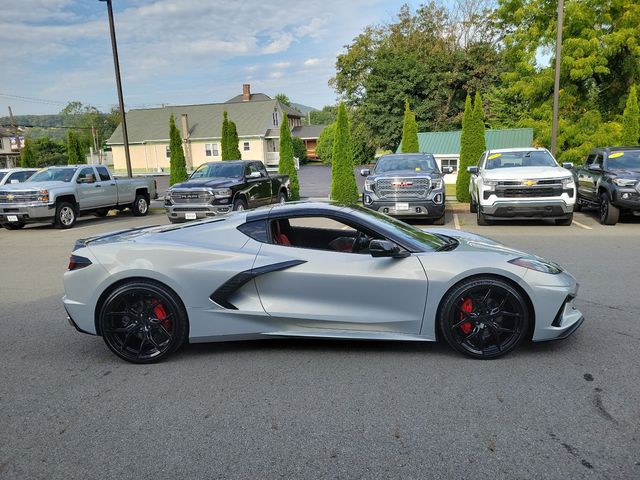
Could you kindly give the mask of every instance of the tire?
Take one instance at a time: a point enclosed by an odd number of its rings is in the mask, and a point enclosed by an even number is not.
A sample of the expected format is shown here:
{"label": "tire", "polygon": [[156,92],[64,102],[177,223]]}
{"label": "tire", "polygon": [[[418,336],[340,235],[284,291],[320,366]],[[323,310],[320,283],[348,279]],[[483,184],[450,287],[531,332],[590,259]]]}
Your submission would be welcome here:
{"label": "tire", "polygon": [[282,191],[281,191],[278,196],[278,202],[279,204],[283,204],[287,202],[288,198],[286,193]]}
{"label": "tire", "polygon": [[620,211],[618,208],[611,204],[608,194],[604,191],[600,196],[599,220],[602,225],[614,225],[618,222],[620,215]]}
{"label": "tire", "polygon": [[232,206],[233,211],[243,211],[247,209],[248,208],[247,203],[243,198],[237,198],[233,203],[233,208]]}
{"label": "tire", "polygon": [[23,228],[26,224],[22,221],[17,221],[19,222],[6,223],[2,224],[2,227],[6,228],[8,230],[18,230]]}
{"label": "tire", "polygon": [[110,293],[100,306],[98,320],[98,328],[107,347],[120,358],[131,363],[143,364],[154,363],[162,360],[173,353],[185,343],[187,337],[188,325],[187,315],[184,306],[176,294],[163,284],[149,280],[133,280],[118,287]]}
{"label": "tire", "polygon": [[481,226],[485,226],[489,225],[489,223],[486,218],[485,214],[481,212],[479,205],[476,212],[477,214],[477,225]]}
{"label": "tire", "polygon": [[559,226],[569,226],[572,224],[573,220],[573,213],[571,213],[567,218],[561,219],[557,219],[555,220],[555,224]]}
{"label": "tire", "polygon": [[134,216],[146,216],[149,211],[149,203],[148,198],[144,195],[137,195],[131,207]]}
{"label": "tire", "polygon": [[433,220],[433,225],[444,225],[445,223],[445,214],[442,215],[442,216]]}
{"label": "tire", "polygon": [[67,229],[72,228],[75,224],[77,220],[77,213],[75,207],[71,203],[65,202],[61,202],[56,205],[55,223],[56,227],[63,229]]}
{"label": "tire", "polygon": [[[477,277],[462,281],[451,289],[442,300],[438,316],[438,325],[444,339],[453,349],[472,358],[485,359],[497,358],[510,352],[524,340],[528,332],[530,320],[530,314],[526,300],[511,284],[504,280],[492,277]],[[473,316],[487,310],[495,314],[483,314],[480,318]]]}
{"label": "tire", "polygon": [[469,204],[470,213],[477,213],[478,207],[477,202],[476,204],[471,196],[470,201],[470,206]]}
{"label": "tire", "polygon": [[95,210],[94,215],[97,217],[102,218],[107,216],[109,212],[109,210],[107,209],[100,209],[96,211]]}
{"label": "tire", "polygon": [[578,201],[576,201],[575,205],[574,203],[574,207],[573,211],[576,212],[581,212],[583,209],[583,204]]}

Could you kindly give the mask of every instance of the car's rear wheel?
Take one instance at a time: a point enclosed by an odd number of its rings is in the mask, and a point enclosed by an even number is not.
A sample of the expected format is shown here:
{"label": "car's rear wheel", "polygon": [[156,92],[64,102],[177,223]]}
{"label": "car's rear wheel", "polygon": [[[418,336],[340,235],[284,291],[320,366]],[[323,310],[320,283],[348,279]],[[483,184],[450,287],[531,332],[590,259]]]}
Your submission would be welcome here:
{"label": "car's rear wheel", "polygon": [[281,191],[278,196],[278,202],[279,204],[283,204],[286,203],[288,198],[286,193]]}
{"label": "car's rear wheel", "polygon": [[75,207],[71,203],[65,202],[58,203],[56,208],[55,225],[59,228],[66,229],[71,228],[75,225],[77,218]]}
{"label": "car's rear wheel", "polygon": [[25,226],[25,222],[21,221],[16,222],[6,223],[5,223],[0,226],[2,226],[9,230],[17,230],[21,229]]}
{"label": "car's rear wheel", "polygon": [[179,348],[185,341],[187,330],[187,316],[183,305],[174,293],[160,283],[144,280],[139,280],[123,284],[110,293],[99,310],[99,329],[108,348],[120,358],[133,363],[152,363],[162,360]]}
{"label": "car's rear wheel", "polygon": [[135,216],[144,216],[148,214],[149,208],[149,201],[145,195],[137,195],[132,205],[132,211]]}
{"label": "car's rear wheel", "polygon": [[477,225],[481,226],[485,226],[489,225],[489,223],[486,218],[485,214],[481,212],[479,205],[477,208]]}
{"label": "car's rear wheel", "polygon": [[433,225],[444,225],[445,223],[445,214],[442,215],[442,216],[433,220]]}
{"label": "car's rear wheel", "polygon": [[454,349],[473,358],[488,359],[500,357],[514,349],[526,336],[529,326],[530,316],[527,304],[520,292],[504,280],[490,277],[481,277],[463,281],[453,288],[443,299],[439,315],[439,326],[445,340]]}
{"label": "car's rear wheel", "polygon": [[245,200],[241,198],[237,198],[233,203],[233,207],[232,207],[234,211],[243,211],[247,209],[247,204]]}
{"label": "car's rear wheel", "polygon": [[600,223],[604,225],[614,225],[618,222],[620,214],[620,210],[618,208],[611,204],[608,194],[605,192],[603,192],[600,197],[599,216]]}

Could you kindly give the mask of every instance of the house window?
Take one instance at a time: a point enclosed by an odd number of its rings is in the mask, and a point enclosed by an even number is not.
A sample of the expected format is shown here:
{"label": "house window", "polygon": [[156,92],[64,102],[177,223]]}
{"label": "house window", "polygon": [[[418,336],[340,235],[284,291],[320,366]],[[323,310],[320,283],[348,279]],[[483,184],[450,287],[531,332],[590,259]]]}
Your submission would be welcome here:
{"label": "house window", "polygon": [[3,150],[4,149],[3,142],[3,140],[1,136],[0,139],[0,150]]}
{"label": "house window", "polygon": [[250,151],[250,143],[248,142],[243,142],[243,150],[246,151]]}
{"label": "house window", "polygon": [[451,167],[453,168],[453,172],[457,172],[458,168],[458,160],[454,158],[445,158],[441,160],[441,167],[443,168],[447,167]]}
{"label": "house window", "polygon": [[272,115],[273,123],[274,126],[278,126],[278,115],[277,111],[274,111]]}
{"label": "house window", "polygon": [[166,146],[165,148],[166,158],[170,158],[170,146]]}
{"label": "house window", "polygon": [[205,144],[205,156],[208,157],[212,157],[219,156],[218,144],[217,143],[214,143],[210,144]]}

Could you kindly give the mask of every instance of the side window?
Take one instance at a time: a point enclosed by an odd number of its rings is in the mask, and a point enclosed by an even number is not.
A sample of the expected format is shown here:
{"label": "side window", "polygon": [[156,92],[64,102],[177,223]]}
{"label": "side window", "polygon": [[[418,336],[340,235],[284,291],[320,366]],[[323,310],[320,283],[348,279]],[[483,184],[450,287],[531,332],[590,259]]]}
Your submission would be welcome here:
{"label": "side window", "polygon": [[259,170],[263,177],[267,177],[268,175],[267,171],[263,163],[261,162],[260,161],[257,165],[258,170]]}
{"label": "side window", "polygon": [[259,172],[262,177],[266,176],[265,173],[263,165],[260,163],[252,163],[253,171]]}
{"label": "side window", "polygon": [[601,152],[599,155],[598,153],[595,159],[594,164],[596,164],[602,166],[603,164],[603,155]]}
{"label": "side window", "polygon": [[16,172],[8,176],[5,184],[9,184],[13,182],[22,182],[24,181],[23,172]]}
{"label": "side window", "polygon": [[106,167],[100,166],[96,168],[100,178],[100,181],[110,181],[111,179],[108,171]]}
{"label": "side window", "polygon": [[270,226],[271,243],[282,246],[345,253],[369,254],[369,243],[375,237],[350,225],[344,223],[338,220],[327,217],[291,217],[291,218],[272,220]]}
{"label": "side window", "polygon": [[260,220],[246,223],[238,227],[238,231],[239,230],[246,235],[255,240],[264,243],[268,243],[267,224],[266,220]]}
{"label": "side window", "polygon": [[77,183],[94,183],[95,181],[95,175],[92,167],[86,167],[81,169],[78,175],[77,179]]}
{"label": "side window", "polygon": [[589,154],[585,162],[585,166],[587,166],[593,163],[595,159],[596,155],[594,154]]}

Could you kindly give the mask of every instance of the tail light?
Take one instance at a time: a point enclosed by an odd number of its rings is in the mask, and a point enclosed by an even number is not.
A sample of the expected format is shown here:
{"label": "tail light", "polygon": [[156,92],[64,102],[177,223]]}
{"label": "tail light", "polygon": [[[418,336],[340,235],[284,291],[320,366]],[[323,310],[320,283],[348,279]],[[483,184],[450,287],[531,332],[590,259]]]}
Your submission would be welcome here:
{"label": "tail light", "polygon": [[76,255],[71,255],[69,261],[68,270],[71,271],[80,269],[88,266],[92,264],[90,260],[84,257]]}

